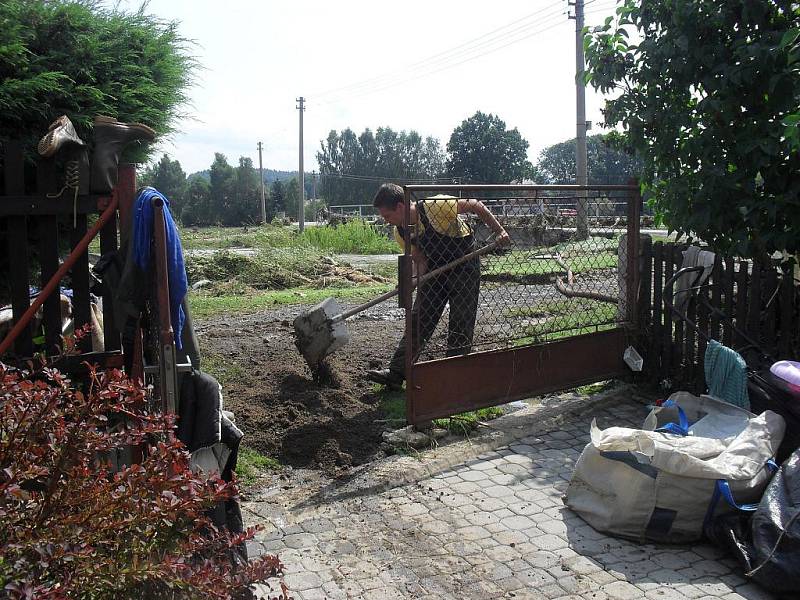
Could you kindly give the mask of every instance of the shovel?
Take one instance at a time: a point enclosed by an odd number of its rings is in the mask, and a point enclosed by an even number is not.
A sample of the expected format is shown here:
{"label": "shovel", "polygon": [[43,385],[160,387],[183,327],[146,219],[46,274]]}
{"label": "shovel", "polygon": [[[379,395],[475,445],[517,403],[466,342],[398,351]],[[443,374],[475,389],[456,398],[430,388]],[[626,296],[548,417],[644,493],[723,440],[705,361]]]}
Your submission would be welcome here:
{"label": "shovel", "polygon": [[[303,312],[294,319],[295,344],[313,372],[317,372],[325,358],[349,342],[349,336],[344,320],[366,310],[371,307],[395,296],[400,292],[398,287],[347,311],[343,311],[337,301],[331,297]],[[499,242],[495,241],[479,249],[462,256],[451,262],[414,279],[412,283],[412,289],[438,275],[483,254],[490,252],[498,247]]]}

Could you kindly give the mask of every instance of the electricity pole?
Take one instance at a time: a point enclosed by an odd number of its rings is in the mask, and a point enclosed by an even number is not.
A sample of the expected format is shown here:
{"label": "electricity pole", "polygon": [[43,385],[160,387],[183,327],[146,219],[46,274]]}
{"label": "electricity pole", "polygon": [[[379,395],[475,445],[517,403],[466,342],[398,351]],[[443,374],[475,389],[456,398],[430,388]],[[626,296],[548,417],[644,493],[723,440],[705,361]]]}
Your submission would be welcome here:
{"label": "electricity pole", "polygon": [[[588,185],[587,147],[586,132],[587,128],[585,102],[584,63],[583,40],[584,16],[584,0],[574,0],[576,28],[576,123],[577,127],[576,144],[576,184],[580,186]],[[588,216],[586,191],[579,191],[577,195],[577,239],[586,239],[588,235]]]}
{"label": "electricity pole", "polygon": [[298,217],[299,231],[303,233],[304,227],[304,174],[303,151],[303,114],[305,110],[304,103],[304,97],[297,98],[299,113],[299,198]]}
{"label": "electricity pole", "polygon": [[261,199],[261,220],[262,224],[266,224],[265,190],[264,185],[263,171],[262,156],[262,152],[263,144],[259,141],[257,145],[259,156],[260,189]]}

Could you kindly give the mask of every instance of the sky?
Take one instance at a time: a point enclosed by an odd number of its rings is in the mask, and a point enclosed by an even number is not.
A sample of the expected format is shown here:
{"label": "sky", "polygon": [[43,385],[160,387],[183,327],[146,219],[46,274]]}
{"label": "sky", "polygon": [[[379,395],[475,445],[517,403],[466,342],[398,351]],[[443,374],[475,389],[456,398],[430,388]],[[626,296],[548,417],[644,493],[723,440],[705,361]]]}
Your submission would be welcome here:
{"label": "sky", "polygon": [[[529,143],[529,158],[534,163],[543,148],[575,137],[575,21],[567,18],[568,0],[405,0],[391,3],[378,0],[223,0],[150,0],[145,11],[178,23],[181,35],[194,41],[191,51],[203,67],[190,94],[189,117],[178,124],[179,133],[160,143],[158,156],[166,152],[189,173],[210,167],[215,151],[225,154],[232,165],[245,155],[258,165],[257,141],[263,141],[263,167],[297,171],[299,159],[299,114],[296,97],[308,99],[304,116],[304,165],[307,172],[317,168],[315,155],[329,131],[350,128],[359,133],[368,128],[389,127],[437,137],[444,148],[454,128],[477,111],[498,115],[510,129],[516,127]],[[586,24],[596,25],[613,12],[614,0],[586,0]],[[589,134],[600,132],[602,98],[589,87],[586,92],[586,119],[595,123]],[[114,0],[124,10],[137,10],[142,1]]]}

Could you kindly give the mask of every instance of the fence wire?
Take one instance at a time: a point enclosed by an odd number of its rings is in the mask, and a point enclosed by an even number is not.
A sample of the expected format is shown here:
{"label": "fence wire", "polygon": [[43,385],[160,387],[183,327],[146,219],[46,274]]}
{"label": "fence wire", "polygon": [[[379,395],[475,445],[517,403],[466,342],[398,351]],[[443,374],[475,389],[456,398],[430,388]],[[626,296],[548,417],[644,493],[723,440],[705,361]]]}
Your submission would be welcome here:
{"label": "fence wire", "polygon": [[416,219],[404,235],[419,252],[417,263],[429,272],[495,240],[494,234],[478,202],[486,207],[510,236],[510,244],[455,267],[418,286],[412,313],[413,345],[406,345],[419,361],[545,342],[615,327],[626,321],[627,218],[626,210],[630,192],[590,191],[579,197],[577,192],[548,190],[496,197],[498,192],[470,192],[470,201],[440,194],[413,195]]}

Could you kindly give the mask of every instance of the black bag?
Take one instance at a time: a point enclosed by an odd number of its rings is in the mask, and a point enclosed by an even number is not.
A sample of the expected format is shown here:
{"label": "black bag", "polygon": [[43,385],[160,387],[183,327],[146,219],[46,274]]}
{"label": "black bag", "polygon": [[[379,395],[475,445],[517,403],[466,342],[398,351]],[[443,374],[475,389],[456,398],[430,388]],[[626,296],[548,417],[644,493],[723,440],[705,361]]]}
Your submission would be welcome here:
{"label": "black bag", "polygon": [[765,588],[781,594],[793,593],[794,598],[800,590],[800,493],[800,450],[794,452],[780,468],[768,486],[760,503],[752,515],[730,514],[716,518],[709,525],[706,531],[709,538],[735,556],[743,566],[746,576],[751,578]]}
{"label": "black bag", "polygon": [[784,381],[773,375],[768,369],[748,372],[748,393],[751,405],[751,413],[760,414],[766,410],[770,410],[779,414],[783,417],[786,423],[786,432],[775,458],[780,464],[784,461],[796,450],[800,447],[800,397],[788,387]]}

